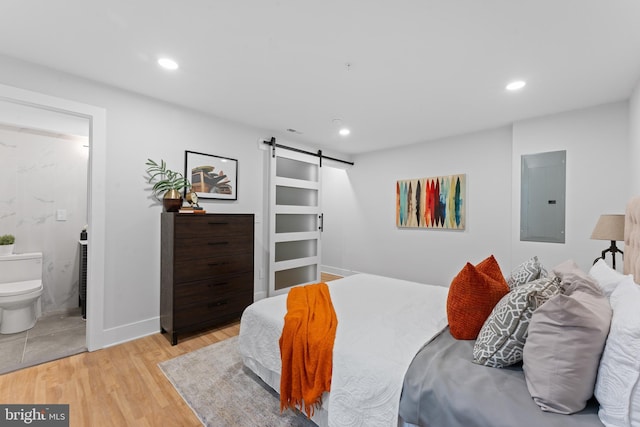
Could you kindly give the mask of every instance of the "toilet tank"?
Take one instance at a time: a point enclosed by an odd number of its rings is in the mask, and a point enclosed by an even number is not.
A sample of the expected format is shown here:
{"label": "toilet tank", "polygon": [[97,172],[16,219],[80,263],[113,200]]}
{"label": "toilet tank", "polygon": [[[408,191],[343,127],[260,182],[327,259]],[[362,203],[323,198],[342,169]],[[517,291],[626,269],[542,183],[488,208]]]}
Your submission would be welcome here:
{"label": "toilet tank", "polygon": [[42,253],[24,253],[22,254],[15,254],[3,256],[0,256],[0,283],[14,282],[30,280],[42,280]]}

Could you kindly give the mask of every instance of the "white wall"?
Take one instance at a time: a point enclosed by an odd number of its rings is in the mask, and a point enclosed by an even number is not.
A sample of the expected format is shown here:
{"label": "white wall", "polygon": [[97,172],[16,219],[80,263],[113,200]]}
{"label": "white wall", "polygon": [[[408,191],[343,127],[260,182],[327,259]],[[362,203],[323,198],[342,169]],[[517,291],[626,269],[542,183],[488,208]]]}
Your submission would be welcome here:
{"label": "white wall", "polygon": [[[43,312],[64,311],[78,306],[79,235],[87,220],[87,181],[88,151],[86,138],[61,138],[16,128],[4,127],[0,131],[0,234],[13,234],[16,238],[14,253],[39,252],[43,253]],[[64,210],[67,219],[58,221],[57,210]]]}
{"label": "white wall", "polygon": [[[601,251],[609,247],[609,242],[589,239],[600,214],[623,214],[630,195],[627,184],[629,179],[628,147],[629,111],[627,101],[518,122],[513,125],[513,185],[512,194],[513,212],[511,232],[514,262],[536,253],[545,266],[552,267],[569,258],[574,259],[583,270],[588,270]],[[530,242],[519,242],[520,192],[520,155],[558,150],[566,150],[567,161],[566,170],[566,215],[565,244]],[[622,269],[622,261],[618,255],[617,269]],[[611,264],[611,257],[606,260]]]}
{"label": "white wall", "polygon": [[345,276],[350,274],[345,254],[345,243],[348,230],[343,219],[351,210],[349,204],[353,199],[352,187],[349,179],[348,168],[339,168],[322,166],[321,170],[322,192],[321,208],[324,214],[323,223],[323,230],[321,234],[322,266],[322,271]]}
{"label": "white wall", "polygon": [[[346,274],[353,270],[393,276],[423,282],[447,285],[467,260],[476,263],[489,254],[494,254],[505,274],[530,257],[536,254],[549,269],[571,257],[584,269],[588,269],[595,258],[608,246],[608,242],[590,240],[590,235],[600,214],[624,212],[626,202],[633,193],[628,190],[630,149],[628,144],[629,110],[626,101],[597,107],[518,122],[511,128],[504,128],[414,145],[397,150],[386,150],[356,157],[354,167],[346,171],[323,171],[325,230],[323,237],[323,262],[331,272]],[[520,155],[557,150],[567,150],[566,219],[566,244],[523,242],[519,241],[520,201]],[[395,180],[454,174],[467,173],[468,225],[464,232],[422,229],[399,229],[395,227]],[[636,151],[640,146],[640,141],[636,140]],[[640,116],[635,120],[640,128]]]}
{"label": "white wall", "polygon": [[[264,151],[258,149],[257,139],[267,137],[264,132],[214,118],[183,108],[5,57],[0,56],[0,83],[104,108],[107,112],[106,173],[105,194],[95,195],[106,199],[105,220],[106,231],[104,293],[104,326],[107,345],[159,331],[160,221],[161,205],[150,196],[149,186],[145,180],[145,162],[147,158],[166,160],[170,168],[182,171],[184,167],[184,150],[189,150],[236,158],[239,164],[237,201],[203,201],[202,206],[210,212],[256,213],[260,222],[264,216],[263,206]],[[256,270],[264,264],[263,223],[256,223]],[[266,284],[256,274],[256,294],[266,293]]]}
{"label": "white wall", "polygon": [[[351,270],[391,276],[426,283],[449,285],[452,278],[467,261],[476,263],[493,253],[504,270],[510,266],[510,237],[508,225],[511,219],[511,128],[506,127],[390,150],[386,150],[354,157],[355,166],[345,171],[323,171],[325,230],[323,237],[323,262],[331,271],[347,273]],[[396,180],[467,173],[467,225],[465,231],[452,231],[428,229],[398,229],[395,224],[396,206]]]}

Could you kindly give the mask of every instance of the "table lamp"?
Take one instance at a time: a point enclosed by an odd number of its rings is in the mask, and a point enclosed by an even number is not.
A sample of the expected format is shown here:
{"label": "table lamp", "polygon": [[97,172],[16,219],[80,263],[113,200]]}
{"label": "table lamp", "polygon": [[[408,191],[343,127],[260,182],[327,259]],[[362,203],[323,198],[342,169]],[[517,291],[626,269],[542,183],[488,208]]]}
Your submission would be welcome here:
{"label": "table lamp", "polygon": [[609,248],[602,251],[601,256],[594,260],[594,264],[600,259],[605,259],[605,255],[608,251],[612,253],[613,263],[612,265],[614,270],[616,267],[616,252],[621,253],[623,257],[624,255],[623,251],[619,250],[616,245],[616,241],[624,241],[624,230],[625,216],[621,214],[607,214],[605,215],[601,215],[591,235],[591,239],[600,240],[609,240],[611,243]]}

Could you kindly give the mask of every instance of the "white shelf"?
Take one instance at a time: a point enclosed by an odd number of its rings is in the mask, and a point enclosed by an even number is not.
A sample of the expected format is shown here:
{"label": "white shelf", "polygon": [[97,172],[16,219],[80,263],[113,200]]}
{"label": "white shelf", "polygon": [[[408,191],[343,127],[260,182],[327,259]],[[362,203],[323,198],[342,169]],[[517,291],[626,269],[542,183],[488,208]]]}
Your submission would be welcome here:
{"label": "white shelf", "polygon": [[318,231],[308,232],[286,233],[275,233],[275,242],[297,241],[306,240],[314,240],[318,239],[318,234]]}
{"label": "white shelf", "polygon": [[319,184],[318,182],[296,179],[280,177],[275,177],[275,185],[282,187],[301,188],[306,189],[319,190]]}
{"label": "white shelf", "polygon": [[319,264],[319,260],[317,256],[312,257],[308,257],[289,260],[285,261],[275,262],[275,271],[280,271],[292,269],[307,266]]}

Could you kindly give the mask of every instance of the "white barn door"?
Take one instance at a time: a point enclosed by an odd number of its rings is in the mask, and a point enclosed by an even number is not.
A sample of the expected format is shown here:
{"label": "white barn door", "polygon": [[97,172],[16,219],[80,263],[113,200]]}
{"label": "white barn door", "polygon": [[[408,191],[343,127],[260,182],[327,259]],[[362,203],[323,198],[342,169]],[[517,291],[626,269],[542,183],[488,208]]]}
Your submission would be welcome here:
{"label": "white barn door", "polygon": [[321,157],[273,147],[270,147],[269,222],[269,296],[285,293],[293,286],[320,282],[322,216],[320,203],[321,181]]}

